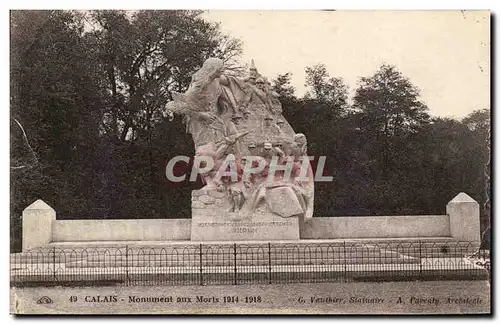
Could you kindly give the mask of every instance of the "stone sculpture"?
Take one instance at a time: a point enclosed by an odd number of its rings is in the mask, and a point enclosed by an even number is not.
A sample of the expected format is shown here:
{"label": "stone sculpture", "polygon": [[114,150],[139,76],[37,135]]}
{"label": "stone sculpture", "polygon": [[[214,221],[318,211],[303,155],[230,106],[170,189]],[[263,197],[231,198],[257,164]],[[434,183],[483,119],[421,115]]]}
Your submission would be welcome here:
{"label": "stone sculpture", "polygon": [[[262,217],[297,217],[312,218],[314,190],[312,171],[308,159],[302,159],[307,153],[307,141],[304,134],[296,134],[282,114],[282,107],[277,93],[273,92],[268,81],[258,72],[253,60],[247,77],[242,79],[225,75],[223,62],[216,58],[209,58],[193,76],[188,90],[184,93],[173,93],[173,100],[166,105],[168,116],[181,115],[188,131],[192,136],[195,147],[195,155],[214,158],[214,167],[201,175],[205,185],[199,192],[193,192],[193,217],[200,208],[205,214],[216,213],[228,219],[250,219],[260,213]],[[235,177],[224,176],[217,179],[217,174],[229,156],[232,160],[238,173]],[[264,164],[262,171],[252,174],[246,179],[242,176],[244,168],[253,167],[256,161],[248,156],[258,156]],[[281,167],[277,170],[271,170],[273,157]],[[298,177],[302,169],[306,171],[306,177]],[[269,177],[269,173],[275,173],[274,177]],[[308,163],[303,169],[303,163]],[[292,176],[286,177],[286,172]]]}

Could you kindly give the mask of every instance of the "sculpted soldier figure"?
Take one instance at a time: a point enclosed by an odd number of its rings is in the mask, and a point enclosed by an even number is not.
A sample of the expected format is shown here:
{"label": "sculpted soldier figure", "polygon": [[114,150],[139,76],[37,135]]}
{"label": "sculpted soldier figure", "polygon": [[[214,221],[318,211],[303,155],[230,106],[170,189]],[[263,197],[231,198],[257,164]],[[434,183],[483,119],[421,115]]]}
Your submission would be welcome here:
{"label": "sculpted soldier figure", "polygon": [[[279,209],[281,205],[271,203],[283,195],[288,195],[288,201],[300,202],[300,208],[307,217],[312,216],[313,190],[312,181],[301,182],[285,177],[283,171],[275,172],[274,165],[271,175],[279,174],[277,178],[268,177],[271,162],[278,159],[281,164],[291,157],[298,161],[300,157],[307,153],[307,141],[304,134],[295,134],[292,128],[281,114],[282,110],[277,94],[272,91],[270,83],[258,73],[253,61],[247,78],[243,79],[224,75],[223,62],[215,57],[205,61],[200,69],[193,76],[187,91],[183,94],[172,92],[173,101],[167,104],[167,116],[172,117],[174,113],[182,115],[188,131],[192,136],[198,161],[203,158],[212,159],[213,168],[207,169],[207,163],[197,166],[196,174],[200,174],[206,185],[204,191],[217,190],[216,196],[222,195],[226,200],[225,211],[216,209],[222,214],[240,215],[252,215],[257,209],[280,215],[288,214]],[[258,169],[258,155],[264,164],[261,171],[257,171],[248,179],[241,176],[247,161],[246,157],[253,156],[257,159],[249,159],[249,168]],[[230,156],[236,171],[229,170],[231,177],[225,172],[228,167],[227,161]],[[298,163],[294,171],[299,172]]]}
{"label": "sculpted soldier figure", "polygon": [[205,61],[201,69],[192,76],[192,81],[185,95],[173,92],[174,101],[167,103],[167,110],[176,113],[184,115],[184,120],[188,133],[192,134],[193,139],[196,148],[209,143],[217,142],[224,134],[224,123],[220,118],[219,108],[217,105],[218,100],[222,93],[221,82],[225,83],[224,77],[222,79],[223,63],[218,59],[212,58]]}
{"label": "sculpted soldier figure", "polygon": [[242,109],[248,109],[251,111],[257,112],[261,114],[268,113],[272,113],[272,104],[271,99],[266,90],[266,83],[264,77],[258,77],[255,82],[255,86],[251,85],[247,88],[245,96],[241,105]]}
{"label": "sculpted soldier figure", "polygon": [[223,73],[224,68],[222,60],[215,58],[209,58],[204,63],[201,69],[192,76],[192,80],[186,93],[182,94],[174,92],[172,94],[174,101],[169,102],[166,107],[168,116],[174,113],[183,115],[188,133],[192,134],[196,149],[201,146],[219,141],[225,136],[229,135],[226,131],[227,121],[231,115],[237,112],[237,105],[238,97],[243,97],[243,92],[240,90],[241,82],[235,78],[226,76]]}
{"label": "sculpted soldier figure", "polygon": [[297,156],[306,155],[307,155],[307,139],[305,135],[301,133],[297,133],[294,138],[293,151],[293,155]]}
{"label": "sculpted soldier figure", "polygon": [[283,119],[279,118],[276,122],[276,124],[281,131],[282,127],[283,129],[284,123]]}

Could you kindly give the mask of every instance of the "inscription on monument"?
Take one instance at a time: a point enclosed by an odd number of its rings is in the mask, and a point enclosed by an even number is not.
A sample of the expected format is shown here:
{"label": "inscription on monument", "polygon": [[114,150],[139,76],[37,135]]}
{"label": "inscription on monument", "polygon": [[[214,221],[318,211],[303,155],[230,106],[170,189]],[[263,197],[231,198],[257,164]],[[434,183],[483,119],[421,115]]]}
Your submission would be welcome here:
{"label": "inscription on monument", "polygon": [[287,227],[295,225],[292,221],[273,221],[271,222],[255,222],[251,223],[231,222],[203,222],[197,223],[198,227],[209,227],[230,228],[230,233],[249,233],[256,234],[260,232],[258,228],[265,227]]}
{"label": "inscription on monument", "polygon": [[266,227],[273,226],[289,226],[293,225],[293,222],[289,221],[276,221],[274,222],[262,222],[246,223],[224,222],[202,222],[198,223],[199,228],[200,227],[234,227],[235,225],[239,226],[256,227],[268,226]]}
{"label": "inscription on monument", "polygon": [[[294,218],[284,219],[276,215],[268,221],[259,219],[255,220],[235,221],[225,220],[223,216],[215,217],[198,215],[193,219],[192,226],[192,240],[203,240],[214,241],[231,239],[236,240],[292,240],[300,238],[298,229],[299,225],[298,218]],[[255,218],[262,218],[261,217],[257,214]]]}

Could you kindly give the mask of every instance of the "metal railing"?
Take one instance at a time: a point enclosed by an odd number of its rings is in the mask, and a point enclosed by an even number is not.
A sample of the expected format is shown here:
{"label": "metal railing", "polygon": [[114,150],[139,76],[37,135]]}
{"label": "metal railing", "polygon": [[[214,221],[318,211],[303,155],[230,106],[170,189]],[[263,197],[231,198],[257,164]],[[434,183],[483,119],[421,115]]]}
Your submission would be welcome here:
{"label": "metal railing", "polygon": [[62,246],[35,249],[27,252],[10,255],[10,276],[12,285],[210,285],[265,284],[281,283],[347,281],[368,281],[480,279],[489,277],[485,267],[485,260],[490,260],[483,250],[478,251],[478,244],[473,242],[414,242],[362,243],[346,242],[318,243],[208,244],[160,244],[144,246],[133,245],[66,248]]}

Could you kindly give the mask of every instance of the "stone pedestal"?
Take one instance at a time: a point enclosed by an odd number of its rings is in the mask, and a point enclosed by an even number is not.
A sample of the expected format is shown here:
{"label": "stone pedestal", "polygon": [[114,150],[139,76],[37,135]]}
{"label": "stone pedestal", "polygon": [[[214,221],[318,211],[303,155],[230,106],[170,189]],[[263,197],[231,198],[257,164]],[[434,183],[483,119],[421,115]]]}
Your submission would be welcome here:
{"label": "stone pedestal", "polygon": [[220,192],[216,190],[197,190],[192,192],[192,208],[191,241],[258,241],[281,240],[299,240],[299,216],[282,217],[263,209],[258,209],[252,213],[246,213],[242,211],[232,212],[231,200],[227,192]]}
{"label": "stone pedestal", "polygon": [[26,251],[33,248],[42,246],[51,242],[52,240],[52,228],[56,218],[56,211],[53,209],[42,200],[37,200],[25,209],[24,209],[22,217],[22,250]]}
{"label": "stone pedestal", "polygon": [[450,233],[453,238],[462,241],[473,241],[478,242],[481,240],[480,233],[480,212],[479,205],[476,201],[466,194],[462,192],[449,202],[446,207],[446,211],[450,218]]}

